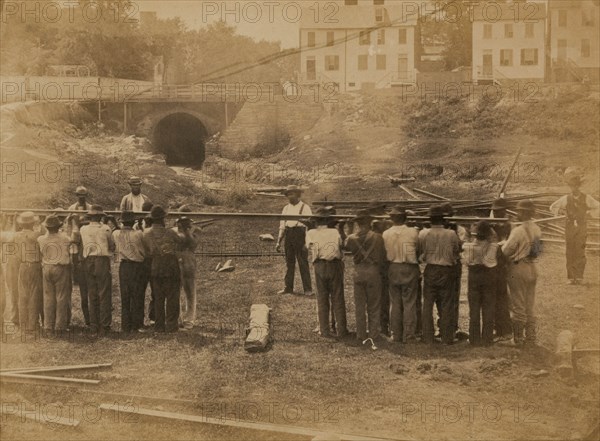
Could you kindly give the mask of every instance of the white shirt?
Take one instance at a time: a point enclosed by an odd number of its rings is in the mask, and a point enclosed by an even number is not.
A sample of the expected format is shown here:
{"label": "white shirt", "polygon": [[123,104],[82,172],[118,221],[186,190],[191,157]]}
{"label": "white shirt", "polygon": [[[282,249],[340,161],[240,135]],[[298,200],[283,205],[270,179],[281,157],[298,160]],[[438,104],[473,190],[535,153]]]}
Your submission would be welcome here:
{"label": "white shirt", "polygon": [[312,262],[318,259],[330,261],[334,259],[342,260],[342,254],[341,247],[343,246],[341,237],[337,229],[329,228],[326,226],[319,226],[315,229],[309,230],[306,235],[306,246],[310,253]]}
{"label": "white shirt", "polygon": [[404,225],[398,226],[396,225],[383,232],[383,237],[387,255],[387,260],[394,263],[404,263],[417,264],[419,232],[414,228]]}
{"label": "white shirt", "polygon": [[[297,205],[288,204],[283,208],[282,213],[284,215],[302,215],[308,217],[312,216],[312,212],[310,206],[301,201],[299,201]],[[287,227],[304,227],[304,224],[294,220],[280,220],[280,231],[285,229]]]}

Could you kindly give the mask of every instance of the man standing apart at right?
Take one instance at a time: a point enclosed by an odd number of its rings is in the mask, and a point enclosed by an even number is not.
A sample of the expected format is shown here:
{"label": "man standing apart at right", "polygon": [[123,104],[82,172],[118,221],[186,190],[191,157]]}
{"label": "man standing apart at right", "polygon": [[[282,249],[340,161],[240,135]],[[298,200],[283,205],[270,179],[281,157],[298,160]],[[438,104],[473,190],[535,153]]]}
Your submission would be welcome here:
{"label": "man standing apart at right", "polygon": [[535,299],[535,291],[537,279],[537,272],[535,260],[539,255],[541,250],[541,229],[531,220],[536,208],[531,200],[518,202],[517,209],[517,218],[523,223],[512,230],[508,239],[502,245],[502,252],[509,259],[508,278],[509,292],[512,316],[514,341],[516,346],[535,345],[536,341],[536,319],[534,311]]}
{"label": "man standing apart at right", "polygon": [[564,196],[550,206],[550,211],[557,216],[562,215],[566,216],[565,236],[566,242],[566,262],[568,283],[572,285],[578,285],[582,283],[586,262],[585,249],[586,251],[587,229],[587,218],[589,213],[594,217],[598,217],[600,204],[592,197],[581,192],[581,187],[583,179],[583,171],[576,167],[570,167],[565,171],[564,178],[571,190],[570,194]]}
{"label": "man standing apart at right", "polygon": [[[293,294],[296,260],[298,264],[305,295],[312,295],[312,287],[308,262],[308,251],[305,245],[306,237],[306,227],[300,222],[296,220],[281,220],[276,248],[278,252],[281,250],[281,241],[285,240],[284,246],[287,270],[285,277],[285,288],[277,293],[280,294]],[[295,185],[291,185],[286,188],[285,193],[290,203],[284,207],[282,211],[282,215],[304,215],[308,218],[313,214],[309,206],[300,200],[302,189]]]}

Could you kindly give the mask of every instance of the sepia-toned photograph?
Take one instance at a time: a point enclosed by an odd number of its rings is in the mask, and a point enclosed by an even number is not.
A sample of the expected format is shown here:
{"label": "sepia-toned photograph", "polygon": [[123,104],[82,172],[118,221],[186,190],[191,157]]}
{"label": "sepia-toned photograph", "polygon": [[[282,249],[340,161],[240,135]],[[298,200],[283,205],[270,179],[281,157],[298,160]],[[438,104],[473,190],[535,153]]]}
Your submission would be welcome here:
{"label": "sepia-toned photograph", "polygon": [[0,0],[0,441],[564,441],[600,441],[600,0]]}

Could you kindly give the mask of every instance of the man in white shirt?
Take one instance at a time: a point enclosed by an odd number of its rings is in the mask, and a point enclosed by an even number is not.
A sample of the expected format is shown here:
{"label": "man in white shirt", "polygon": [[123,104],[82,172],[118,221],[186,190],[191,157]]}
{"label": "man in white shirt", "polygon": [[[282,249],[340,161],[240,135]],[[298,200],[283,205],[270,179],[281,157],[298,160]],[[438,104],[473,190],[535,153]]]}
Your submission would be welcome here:
{"label": "man in white shirt", "polygon": [[338,338],[347,335],[346,314],[343,285],[344,279],[344,265],[342,259],[342,239],[337,229],[327,227],[330,220],[330,212],[324,208],[320,208],[315,217],[317,227],[308,231],[306,235],[306,247],[310,254],[313,265],[317,287],[317,300],[319,327],[319,332],[322,337],[330,337],[329,326],[329,317],[330,301],[334,315]]}
{"label": "man in white shirt", "polygon": [[417,315],[416,306],[420,271],[418,262],[419,248],[418,232],[415,228],[409,227],[405,224],[407,216],[404,208],[398,207],[391,210],[390,214],[393,224],[391,228],[383,232],[383,236],[388,262],[390,262],[388,273],[390,302],[390,320],[392,341],[412,342],[416,341],[416,325]]}
{"label": "man in white shirt", "polygon": [[[285,239],[284,249],[285,253],[287,270],[285,277],[285,288],[277,293],[280,294],[293,294],[295,271],[295,263],[298,262],[299,269],[305,295],[312,295],[312,286],[308,262],[308,252],[305,245],[306,235],[306,228],[301,222],[294,220],[281,220],[276,248],[278,252],[281,250],[281,241]],[[302,189],[295,185],[291,185],[286,188],[285,193],[290,203],[284,207],[282,211],[282,215],[306,215],[307,218],[311,216],[312,212],[309,206],[300,200]]]}
{"label": "man in white shirt", "polygon": [[536,319],[534,311],[535,299],[535,290],[537,279],[537,272],[535,261],[539,253],[539,245],[541,237],[541,229],[531,221],[535,208],[532,201],[528,200],[519,202],[517,206],[518,219],[524,223],[512,230],[509,237],[502,245],[502,251],[509,261],[508,279],[514,340],[515,345],[520,346],[524,344],[536,345]]}
{"label": "man in white shirt", "polygon": [[145,203],[149,203],[150,199],[145,195],[141,193],[142,179],[136,176],[132,176],[129,180],[128,183],[131,189],[131,192],[123,197],[120,206],[120,211],[131,211],[135,213],[143,212],[143,207]]}

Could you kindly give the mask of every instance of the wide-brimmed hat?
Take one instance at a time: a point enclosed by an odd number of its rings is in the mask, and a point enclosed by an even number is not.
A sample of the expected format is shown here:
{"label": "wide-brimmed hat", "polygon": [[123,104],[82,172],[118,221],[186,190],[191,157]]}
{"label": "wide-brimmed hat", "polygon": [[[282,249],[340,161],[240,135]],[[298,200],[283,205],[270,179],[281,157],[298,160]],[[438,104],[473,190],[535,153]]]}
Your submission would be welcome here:
{"label": "wide-brimmed hat", "polygon": [[135,222],[136,218],[134,212],[132,211],[123,211],[120,218],[121,222]]}
{"label": "wide-brimmed hat", "polygon": [[446,202],[446,203],[441,204],[441,208],[444,216],[453,216],[455,212],[455,211],[452,205],[451,204]]}
{"label": "wide-brimmed hat", "polygon": [[167,212],[160,206],[156,205],[158,206],[154,206],[150,212],[150,218],[153,220],[158,220],[163,219],[167,216]]}
{"label": "wide-brimmed hat", "polygon": [[88,195],[88,191],[86,187],[82,186],[78,186],[76,189],[75,194],[79,196],[83,196]]}
{"label": "wide-brimmed hat", "polygon": [[105,214],[102,207],[99,205],[92,205],[90,210],[87,212],[88,216],[105,216]]}
{"label": "wide-brimmed hat", "polygon": [[35,223],[36,221],[36,217],[34,213],[29,211],[28,212],[24,212],[20,214],[17,218],[17,222],[22,225],[31,225]]}
{"label": "wide-brimmed hat", "polygon": [[492,204],[492,210],[498,210],[507,209],[508,207],[508,203],[506,199],[502,198],[497,198],[499,199],[494,200]]}
{"label": "wide-brimmed hat", "polygon": [[[192,222],[190,218],[184,215],[179,217],[176,221],[178,223],[187,223]],[[191,213],[192,209],[187,205],[184,205],[180,207],[178,211],[181,213]]]}
{"label": "wide-brimmed hat", "polygon": [[443,209],[441,205],[434,205],[429,208],[429,212],[428,213],[430,218],[443,218],[445,214]]}
{"label": "wide-brimmed hat", "polygon": [[142,179],[140,177],[136,176],[133,176],[129,178],[128,183],[130,185],[142,185],[143,183]]}
{"label": "wide-brimmed hat", "polygon": [[404,207],[396,206],[397,207],[393,207],[391,211],[389,213],[390,216],[405,216],[408,214],[407,211]]}
{"label": "wide-brimmed hat", "polygon": [[584,179],[584,170],[579,167],[569,167],[565,170],[564,174],[564,178],[565,182],[569,184],[573,183],[578,185],[581,184]]}
{"label": "wide-brimmed hat", "polygon": [[329,207],[319,207],[315,212],[312,217],[316,219],[326,219],[331,217],[333,213]]}
{"label": "wide-brimmed hat", "polygon": [[371,214],[370,210],[366,209],[365,209],[357,211],[355,217],[355,221],[359,222],[364,221],[362,222],[371,221],[374,219],[372,215]]}
{"label": "wide-brimmed hat", "polygon": [[296,185],[291,185],[287,186],[283,193],[287,196],[288,195],[291,193],[295,193],[299,194],[303,193],[304,190],[298,186]]}
{"label": "wide-brimmed hat", "polygon": [[58,228],[63,225],[63,222],[55,215],[50,215],[45,219],[44,226],[47,228]]}
{"label": "wide-brimmed hat", "polygon": [[535,210],[535,206],[532,200],[521,200],[523,201],[519,201],[516,207],[517,210],[520,211],[534,212]]}
{"label": "wide-brimmed hat", "polygon": [[384,210],[388,206],[384,203],[376,200],[371,200],[368,204],[366,208],[368,210],[371,212],[375,211]]}

